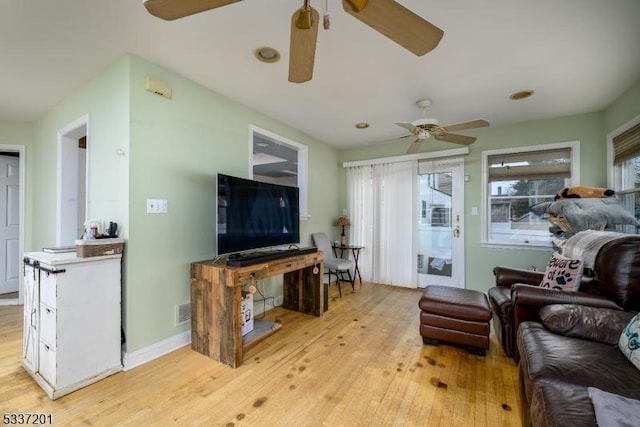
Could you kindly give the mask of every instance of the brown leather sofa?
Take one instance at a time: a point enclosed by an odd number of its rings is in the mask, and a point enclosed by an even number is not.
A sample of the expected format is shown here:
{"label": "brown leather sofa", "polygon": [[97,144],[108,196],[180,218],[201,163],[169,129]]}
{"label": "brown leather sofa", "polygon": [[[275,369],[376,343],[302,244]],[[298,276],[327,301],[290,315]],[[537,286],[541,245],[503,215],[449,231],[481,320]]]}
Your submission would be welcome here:
{"label": "brown leather sofa", "polygon": [[623,329],[634,314],[630,312],[582,306],[561,304],[548,306],[541,310],[541,323],[528,321],[521,324],[517,336],[517,344],[521,357],[519,363],[522,425],[529,427],[578,426],[582,427],[597,426],[595,409],[587,388],[592,387],[627,398],[640,400],[640,371],[624,355],[619,349],[617,343]]}
{"label": "brown leather sofa", "polygon": [[632,235],[603,244],[594,260],[593,277],[584,278],[578,292],[567,292],[538,287],[544,273],[498,266],[493,269],[496,280],[496,286],[489,289],[488,293],[489,301],[493,314],[494,330],[501,342],[506,355],[511,356],[517,361],[519,357],[515,339],[519,324],[526,321],[540,321],[539,312],[542,307],[552,304],[577,304],[596,307],[635,311],[640,311],[640,235]]}

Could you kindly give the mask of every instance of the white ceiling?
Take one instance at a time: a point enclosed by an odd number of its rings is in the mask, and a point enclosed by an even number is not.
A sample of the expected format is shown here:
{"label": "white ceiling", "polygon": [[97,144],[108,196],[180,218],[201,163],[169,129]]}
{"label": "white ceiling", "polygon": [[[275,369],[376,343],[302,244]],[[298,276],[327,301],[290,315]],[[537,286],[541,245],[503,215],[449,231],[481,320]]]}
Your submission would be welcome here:
{"label": "white ceiling", "polygon": [[[437,118],[442,125],[478,118],[488,119],[493,126],[602,110],[640,79],[640,0],[548,0],[524,1],[502,0],[403,0],[399,2],[446,32],[438,48],[422,57],[415,56],[345,13],[339,0],[311,0],[311,4],[322,14],[328,1],[332,28],[319,31],[313,80],[299,85],[287,82],[290,18],[304,0],[246,0],[169,23],[147,13],[141,0],[0,0],[0,120],[19,121],[36,119],[77,88],[126,53],[132,53],[171,70],[341,149],[391,140],[406,133],[393,122],[418,119],[423,115],[414,103],[421,96],[434,99],[428,115]],[[256,47],[268,45],[280,50],[282,60],[274,64],[259,63],[252,54]],[[512,92],[532,88],[536,93],[532,98],[518,102],[507,99]],[[354,123],[370,122],[370,129],[356,130]]]}

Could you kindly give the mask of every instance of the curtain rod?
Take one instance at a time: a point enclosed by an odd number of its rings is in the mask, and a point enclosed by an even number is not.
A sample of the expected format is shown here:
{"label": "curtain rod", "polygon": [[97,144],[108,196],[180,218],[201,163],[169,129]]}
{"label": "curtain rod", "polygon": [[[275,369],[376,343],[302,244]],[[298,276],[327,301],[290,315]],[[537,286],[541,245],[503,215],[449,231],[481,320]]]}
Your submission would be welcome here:
{"label": "curtain rod", "polygon": [[462,147],[459,148],[412,154],[388,157],[367,160],[343,162],[343,168],[380,164],[400,162],[414,160],[421,160],[466,155],[469,153],[469,147]]}

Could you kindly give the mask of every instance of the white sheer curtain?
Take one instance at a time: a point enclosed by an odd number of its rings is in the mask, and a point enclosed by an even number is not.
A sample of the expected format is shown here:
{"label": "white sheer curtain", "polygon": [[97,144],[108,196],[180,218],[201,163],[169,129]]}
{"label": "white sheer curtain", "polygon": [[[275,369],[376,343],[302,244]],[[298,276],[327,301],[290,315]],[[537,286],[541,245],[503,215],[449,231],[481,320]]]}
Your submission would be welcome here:
{"label": "white sheer curtain", "polygon": [[373,245],[374,216],[373,181],[373,168],[370,166],[358,166],[346,168],[347,186],[347,205],[348,213],[351,223],[349,230],[349,244],[364,246],[366,248],[360,253],[359,264],[360,272],[363,280],[368,281],[372,281],[372,266],[371,249]]}
{"label": "white sheer curtain", "polygon": [[417,287],[417,270],[415,250],[416,245],[415,234],[417,209],[416,204],[417,194],[417,161],[412,161],[400,162],[351,167],[347,168],[347,190],[348,208],[351,219],[350,242],[364,246],[359,262],[360,269],[364,280],[369,280],[380,283],[409,287]]}

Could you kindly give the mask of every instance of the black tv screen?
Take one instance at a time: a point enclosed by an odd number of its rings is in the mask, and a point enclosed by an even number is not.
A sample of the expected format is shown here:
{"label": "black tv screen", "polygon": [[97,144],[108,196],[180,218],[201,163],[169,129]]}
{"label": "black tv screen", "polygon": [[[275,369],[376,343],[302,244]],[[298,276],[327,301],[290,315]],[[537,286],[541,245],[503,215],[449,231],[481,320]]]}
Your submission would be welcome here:
{"label": "black tv screen", "polygon": [[251,249],[262,248],[298,243],[300,239],[299,224],[299,191],[297,187],[293,187],[261,182],[222,174],[218,174],[217,181],[217,240],[218,254],[223,254],[239,252]]}

